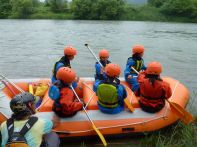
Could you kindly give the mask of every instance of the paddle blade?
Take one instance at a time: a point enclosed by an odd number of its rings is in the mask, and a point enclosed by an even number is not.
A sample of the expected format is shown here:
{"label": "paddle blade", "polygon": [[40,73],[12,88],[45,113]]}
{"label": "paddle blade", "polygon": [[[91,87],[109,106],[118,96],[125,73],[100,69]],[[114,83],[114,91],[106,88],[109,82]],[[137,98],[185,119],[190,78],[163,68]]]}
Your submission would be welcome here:
{"label": "paddle blade", "polygon": [[98,130],[94,124],[92,124],[93,129],[95,130],[102,142],[104,146],[107,146],[107,143],[104,137],[100,131]]}
{"label": "paddle blade", "polygon": [[179,105],[177,103],[171,102],[168,101],[172,110],[183,122],[183,123],[188,124],[194,120],[193,116],[183,108]]}
{"label": "paddle blade", "polygon": [[124,101],[127,106],[131,112],[134,112],[135,109],[134,108],[129,101],[129,99],[127,98],[125,98]]}

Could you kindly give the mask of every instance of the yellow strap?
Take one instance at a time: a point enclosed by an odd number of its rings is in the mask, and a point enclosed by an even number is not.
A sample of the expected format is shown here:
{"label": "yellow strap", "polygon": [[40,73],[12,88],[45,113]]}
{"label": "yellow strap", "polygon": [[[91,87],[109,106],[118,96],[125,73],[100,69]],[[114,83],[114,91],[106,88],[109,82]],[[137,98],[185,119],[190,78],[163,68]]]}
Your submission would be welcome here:
{"label": "yellow strap", "polygon": [[93,129],[94,129],[100,138],[102,142],[105,147],[107,146],[107,143],[104,137],[100,131],[98,130],[94,124],[92,124]]}

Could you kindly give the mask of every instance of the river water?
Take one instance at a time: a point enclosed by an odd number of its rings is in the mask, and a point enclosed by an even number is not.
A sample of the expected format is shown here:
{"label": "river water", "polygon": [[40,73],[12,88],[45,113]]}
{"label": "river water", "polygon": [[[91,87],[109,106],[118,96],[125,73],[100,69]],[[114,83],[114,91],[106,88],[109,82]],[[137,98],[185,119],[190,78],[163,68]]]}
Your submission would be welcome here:
{"label": "river water", "polygon": [[93,51],[97,54],[101,48],[107,48],[110,52],[110,59],[112,62],[120,64],[120,65],[124,71],[127,58],[131,55],[131,47],[135,44],[140,44],[144,45],[146,50],[144,57],[145,63],[156,60],[162,63],[164,69],[162,75],[165,76],[170,76],[179,80],[188,87],[191,92],[197,90],[197,82],[196,78],[197,66],[197,24],[183,23],[175,23],[128,21],[83,21],[61,20],[0,20],[0,72],[10,78],[21,78],[50,77],[54,62],[60,58],[63,54],[63,48],[67,45],[72,45],[79,51],[76,57],[70,64],[80,77],[94,76],[94,65],[96,60],[83,44],[88,43]]}
{"label": "river water", "polygon": [[55,62],[57,60],[63,55],[63,48],[67,45],[72,45],[77,49],[78,53],[75,59],[71,63],[72,67],[80,77],[92,77],[94,74],[94,65],[96,60],[83,44],[88,43],[93,51],[97,54],[101,48],[105,48],[110,51],[110,60],[115,63],[118,63],[122,68],[124,70],[127,58],[131,55],[131,47],[135,44],[141,44],[145,46],[145,52],[144,59],[146,64],[151,61],[155,60],[161,62],[163,66],[163,76],[169,76],[178,80],[186,86],[190,91],[191,95],[193,95],[197,89],[197,82],[196,78],[197,66],[197,24],[185,23],[146,22],[140,21],[95,21],[49,20],[0,20],[0,73],[5,75],[9,78],[38,78],[42,77],[46,78],[50,78],[52,69]]}

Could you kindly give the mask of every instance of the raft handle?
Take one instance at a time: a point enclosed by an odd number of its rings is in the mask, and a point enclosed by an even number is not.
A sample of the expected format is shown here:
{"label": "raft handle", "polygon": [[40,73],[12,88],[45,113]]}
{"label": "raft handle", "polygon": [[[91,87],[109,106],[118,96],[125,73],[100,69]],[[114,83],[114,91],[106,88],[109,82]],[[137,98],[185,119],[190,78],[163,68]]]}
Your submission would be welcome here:
{"label": "raft handle", "polygon": [[135,128],[133,127],[131,128],[122,128],[122,132],[131,132],[135,130]]}

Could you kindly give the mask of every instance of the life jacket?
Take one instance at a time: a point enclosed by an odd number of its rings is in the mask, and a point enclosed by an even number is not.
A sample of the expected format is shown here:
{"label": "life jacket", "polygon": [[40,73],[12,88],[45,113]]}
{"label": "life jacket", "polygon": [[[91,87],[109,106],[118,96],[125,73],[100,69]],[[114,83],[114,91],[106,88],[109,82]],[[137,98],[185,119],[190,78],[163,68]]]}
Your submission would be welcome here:
{"label": "life jacket", "polygon": [[53,68],[52,73],[53,71],[53,75],[56,79],[56,73],[57,73],[56,69],[56,65],[60,62],[64,64],[64,67],[68,67],[71,68],[70,62],[67,56],[63,56],[60,60],[56,62]]}
{"label": "life jacket", "polygon": [[83,106],[81,102],[75,101],[75,96],[72,90],[68,87],[64,87],[62,88],[61,88],[60,92],[60,96],[59,101],[55,101],[53,108],[54,112],[56,112],[57,115],[61,117],[68,117],[74,115],[77,111],[81,110]]}
{"label": "life jacket", "polygon": [[108,108],[116,108],[118,105],[118,95],[116,87],[113,83],[113,86],[112,84],[102,83],[104,84],[100,84],[98,87],[97,91],[98,99],[98,103],[102,106]]}
{"label": "life jacket", "polygon": [[[141,71],[141,70],[143,66],[144,62],[142,58],[139,58],[129,57],[127,61],[128,63],[129,60],[133,60],[135,63],[133,67],[134,67],[134,70],[135,68],[138,72]],[[131,74],[135,73],[136,72],[131,69]]]}
{"label": "life jacket", "polygon": [[144,78],[143,82],[140,82],[140,103],[146,106],[149,106],[155,108],[162,105],[163,107],[165,104],[165,92],[163,88],[163,81],[155,80],[154,85],[152,85],[148,78]]}
{"label": "life jacket", "polygon": [[28,146],[27,141],[24,136],[32,127],[37,121],[39,119],[36,117],[30,117],[28,121],[27,121],[23,127],[20,132],[14,132],[14,120],[12,118],[8,119],[6,123],[7,123],[8,137],[9,137],[6,145],[4,146],[7,147],[29,147],[29,144]]}
{"label": "life jacket", "polygon": [[[95,78],[96,79],[103,80],[104,78],[102,74],[96,73]],[[105,62],[104,62],[100,60],[100,63],[104,66],[102,67],[106,67],[107,64],[112,63],[108,60]],[[99,64],[97,61],[96,64]]]}

